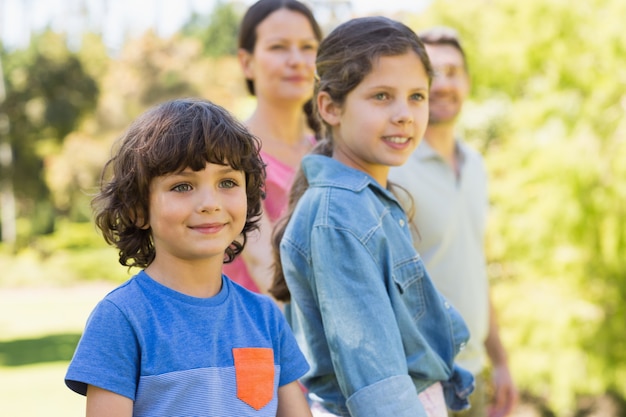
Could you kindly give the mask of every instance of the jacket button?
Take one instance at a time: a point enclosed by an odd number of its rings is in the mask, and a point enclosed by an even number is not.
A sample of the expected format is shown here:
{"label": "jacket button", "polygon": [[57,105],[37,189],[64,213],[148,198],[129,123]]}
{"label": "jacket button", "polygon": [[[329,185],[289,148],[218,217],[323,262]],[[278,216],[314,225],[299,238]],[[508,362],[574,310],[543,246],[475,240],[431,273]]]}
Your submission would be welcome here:
{"label": "jacket button", "polygon": [[405,223],[406,222],[402,219],[399,220],[399,225],[402,227],[404,227]]}

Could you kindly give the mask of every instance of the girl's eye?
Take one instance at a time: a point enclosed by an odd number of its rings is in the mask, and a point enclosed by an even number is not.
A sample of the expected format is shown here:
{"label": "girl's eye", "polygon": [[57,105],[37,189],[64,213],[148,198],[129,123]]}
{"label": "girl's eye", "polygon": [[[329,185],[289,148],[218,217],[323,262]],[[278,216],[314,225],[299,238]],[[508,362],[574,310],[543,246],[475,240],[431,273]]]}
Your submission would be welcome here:
{"label": "girl's eye", "polygon": [[426,99],[426,97],[424,94],[420,93],[416,93],[411,95],[411,99],[415,101],[422,101]]}
{"label": "girl's eye", "polygon": [[179,184],[173,187],[172,190],[172,191],[181,192],[186,192],[191,191],[192,188],[190,184],[184,183],[183,184]]}
{"label": "girl's eye", "polygon": [[227,179],[220,182],[220,187],[229,189],[232,188],[237,187],[238,185],[236,181],[229,179]]}
{"label": "girl's eye", "polygon": [[374,95],[374,98],[377,100],[385,100],[389,97],[387,93],[378,93]]}

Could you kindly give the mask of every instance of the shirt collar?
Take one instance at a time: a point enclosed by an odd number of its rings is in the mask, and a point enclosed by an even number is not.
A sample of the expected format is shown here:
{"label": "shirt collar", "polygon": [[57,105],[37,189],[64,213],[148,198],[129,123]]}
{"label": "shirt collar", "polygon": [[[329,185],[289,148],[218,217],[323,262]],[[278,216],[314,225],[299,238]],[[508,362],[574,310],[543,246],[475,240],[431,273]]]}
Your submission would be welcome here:
{"label": "shirt collar", "polygon": [[441,158],[439,154],[435,151],[425,139],[422,140],[415,151],[413,155],[417,158],[423,160],[428,159],[432,159]]}
{"label": "shirt collar", "polygon": [[[420,160],[437,159],[442,159],[439,153],[435,151],[425,139],[423,139],[418,146],[416,150],[412,156]],[[457,138],[455,141],[455,151],[460,162],[462,165],[465,161],[467,152],[464,143]]]}
{"label": "shirt collar", "polygon": [[355,192],[359,192],[368,187],[372,187],[382,192],[389,197],[393,198],[391,193],[383,187],[369,175],[359,170],[349,167],[342,163],[330,157],[321,155],[306,155],[302,161],[302,168],[306,176],[310,186],[328,186],[345,189]]}

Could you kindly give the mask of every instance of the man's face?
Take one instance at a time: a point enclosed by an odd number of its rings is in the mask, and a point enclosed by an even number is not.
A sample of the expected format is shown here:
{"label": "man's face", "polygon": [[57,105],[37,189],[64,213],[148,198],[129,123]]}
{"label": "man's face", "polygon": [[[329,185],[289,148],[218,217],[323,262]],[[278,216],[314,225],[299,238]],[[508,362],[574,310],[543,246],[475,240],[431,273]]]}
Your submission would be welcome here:
{"label": "man's face", "polygon": [[427,45],[425,46],[433,68],[435,73],[430,91],[429,106],[430,111],[429,120],[429,124],[454,124],[462,108],[462,106],[469,92],[470,84],[469,76],[467,73],[463,56],[460,51],[451,45]]}

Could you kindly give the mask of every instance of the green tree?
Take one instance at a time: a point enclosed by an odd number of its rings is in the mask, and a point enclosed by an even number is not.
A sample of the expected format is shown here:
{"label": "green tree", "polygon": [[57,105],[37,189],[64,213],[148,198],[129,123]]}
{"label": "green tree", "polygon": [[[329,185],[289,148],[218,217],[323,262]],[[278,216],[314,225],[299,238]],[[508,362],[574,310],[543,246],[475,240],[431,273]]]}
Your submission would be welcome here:
{"label": "green tree", "polygon": [[205,15],[194,13],[189,20],[183,27],[181,31],[183,35],[196,38],[201,40],[203,47],[203,52],[207,55],[213,57],[219,57],[228,55],[235,56],[237,53],[237,45],[238,27],[241,15],[233,3],[218,0],[210,13]]}
{"label": "green tree", "polygon": [[54,154],[61,145],[64,138],[78,126],[83,117],[95,108],[98,91],[97,84],[84,70],[81,62],[76,55],[68,50],[63,36],[49,31],[34,36],[28,49],[15,51],[5,55],[6,98],[2,109],[10,121],[9,139],[13,153],[13,165],[10,173],[17,198],[19,216],[29,218],[33,233],[44,233],[52,231],[55,215],[55,209],[50,202],[49,190],[44,179],[44,161],[49,155]]}
{"label": "green tree", "polygon": [[603,392],[613,388],[626,396],[626,258],[626,178],[625,108],[626,96],[626,34],[621,28],[626,4],[619,0],[594,0],[574,5],[566,0],[486,0],[470,2],[434,1],[425,14],[413,17],[410,23],[416,30],[436,23],[457,27],[464,40],[473,82],[473,96],[463,115],[463,134],[484,153],[490,173],[492,210],[487,250],[496,303],[501,313],[503,337],[510,350],[514,373],[522,387],[546,398],[560,416],[573,409],[578,394]]}

